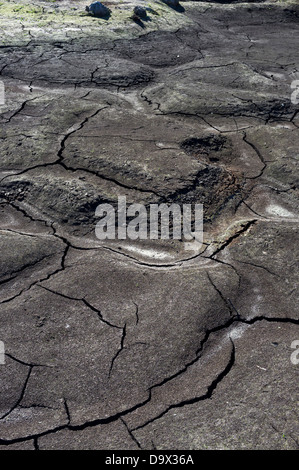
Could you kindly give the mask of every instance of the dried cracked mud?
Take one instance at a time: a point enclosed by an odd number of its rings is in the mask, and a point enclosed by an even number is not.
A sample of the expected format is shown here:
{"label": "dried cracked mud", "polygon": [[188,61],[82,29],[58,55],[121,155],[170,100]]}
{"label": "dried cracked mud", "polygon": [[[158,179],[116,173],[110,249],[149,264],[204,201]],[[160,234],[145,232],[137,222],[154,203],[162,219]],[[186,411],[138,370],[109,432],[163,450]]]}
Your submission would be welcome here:
{"label": "dried cracked mud", "polygon": [[[2,1],[0,5],[0,78],[5,87],[5,104],[0,105],[1,205],[0,339],[5,347],[5,361],[0,366],[0,449],[103,449],[107,450],[170,449],[298,449],[298,364],[291,360],[293,342],[299,339],[298,291],[299,284],[298,199],[299,104],[292,103],[292,82],[299,79],[299,1],[189,1],[174,9],[159,1],[109,1],[110,19],[93,18],[84,12],[85,1]],[[95,235],[95,208],[102,203],[116,204],[119,196],[126,196],[128,204],[202,203],[204,207],[204,244],[199,252],[188,251],[181,240],[98,240]],[[133,7],[140,3],[148,8],[147,21],[132,20]]]}

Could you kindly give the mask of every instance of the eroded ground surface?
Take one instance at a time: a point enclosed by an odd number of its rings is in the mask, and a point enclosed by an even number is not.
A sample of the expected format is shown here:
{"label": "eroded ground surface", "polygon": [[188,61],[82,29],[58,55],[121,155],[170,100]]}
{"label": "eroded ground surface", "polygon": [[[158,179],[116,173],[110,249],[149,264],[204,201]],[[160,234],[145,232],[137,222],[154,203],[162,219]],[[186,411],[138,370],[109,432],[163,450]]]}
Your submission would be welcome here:
{"label": "eroded ground surface", "polygon": [[[0,340],[5,344],[5,364],[0,365],[0,449],[298,449],[298,365],[291,362],[292,342],[299,339],[298,292],[298,191],[299,105],[291,103],[291,82],[298,79],[299,2],[184,2],[178,12],[159,2],[138,2],[148,7],[148,20],[139,24],[130,19],[135,2],[107,2],[112,12],[108,21],[91,18],[84,13],[85,2],[2,1],[0,7],[0,71],[6,94],[6,104],[0,107],[1,197]],[[127,196],[127,203],[204,203],[204,244],[199,254],[186,251],[182,242],[99,241],[95,236],[95,209],[101,202],[115,204],[118,196]]]}

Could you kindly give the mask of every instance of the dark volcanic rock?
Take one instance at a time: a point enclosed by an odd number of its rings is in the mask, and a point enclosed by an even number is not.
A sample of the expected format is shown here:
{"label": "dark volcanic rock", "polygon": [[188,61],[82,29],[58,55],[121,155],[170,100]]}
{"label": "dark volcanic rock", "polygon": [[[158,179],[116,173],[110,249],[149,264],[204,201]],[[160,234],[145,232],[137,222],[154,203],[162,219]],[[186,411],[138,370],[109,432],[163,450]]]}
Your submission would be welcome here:
{"label": "dark volcanic rock", "polygon": [[98,1],[93,3],[89,6],[86,6],[86,11],[90,14],[96,17],[100,18],[107,17],[110,13],[110,9],[104,5],[100,2],[99,3]]}
{"label": "dark volcanic rock", "polygon": [[134,10],[134,14],[141,19],[143,19],[143,20],[147,18],[147,12],[146,8],[145,8],[141,6],[135,6],[133,12]]}
{"label": "dark volcanic rock", "polygon": [[179,0],[162,0],[163,2],[163,3],[167,4],[167,5],[175,8],[179,7],[180,3],[179,5]]}

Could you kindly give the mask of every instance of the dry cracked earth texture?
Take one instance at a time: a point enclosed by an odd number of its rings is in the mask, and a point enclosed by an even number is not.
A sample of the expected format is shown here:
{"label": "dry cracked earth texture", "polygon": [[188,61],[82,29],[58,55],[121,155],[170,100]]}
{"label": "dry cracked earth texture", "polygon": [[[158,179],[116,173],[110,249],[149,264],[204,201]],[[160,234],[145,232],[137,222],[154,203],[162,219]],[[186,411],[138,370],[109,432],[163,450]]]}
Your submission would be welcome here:
{"label": "dry cracked earth texture", "polygon": [[[103,20],[85,14],[83,1],[2,1],[0,5],[0,78],[5,87],[5,104],[0,105],[1,207],[0,339],[5,348],[5,360],[0,366],[0,449],[298,449],[298,361],[291,359],[293,342],[299,339],[298,291],[298,189],[299,105],[292,98],[292,83],[299,78],[299,1],[189,1],[174,9],[161,2],[106,2],[112,14]],[[116,204],[118,196],[126,196],[128,204],[177,203],[204,204],[204,242],[199,252],[190,252],[179,240],[98,240],[95,235],[95,208],[102,203]],[[132,20],[133,6],[139,4],[148,8],[146,21]]]}

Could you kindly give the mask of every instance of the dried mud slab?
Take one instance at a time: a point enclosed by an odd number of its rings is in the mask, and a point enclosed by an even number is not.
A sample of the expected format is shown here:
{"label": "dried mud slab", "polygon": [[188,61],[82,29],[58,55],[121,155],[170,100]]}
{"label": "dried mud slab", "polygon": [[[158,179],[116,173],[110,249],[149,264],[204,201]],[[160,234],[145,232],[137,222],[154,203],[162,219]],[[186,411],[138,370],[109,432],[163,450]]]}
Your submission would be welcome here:
{"label": "dried mud slab", "polygon": [[[54,2],[3,0],[0,7],[0,78],[5,87],[5,104],[0,104],[0,253],[0,340],[5,344],[5,363],[0,363],[0,449],[128,449],[298,449],[298,431],[296,393],[297,366],[293,342],[298,339],[298,174],[299,116],[292,83],[299,79],[299,56],[293,40],[298,34],[298,1],[189,1],[176,11],[159,0],[150,6],[147,21],[134,22],[131,17],[136,2],[110,2],[111,15],[108,21],[87,16],[83,0]],[[97,205],[107,203],[116,208],[120,195],[130,204],[142,204],[149,210],[151,204],[204,204],[204,238],[200,250],[189,252],[182,240],[98,240],[95,234]]]}

